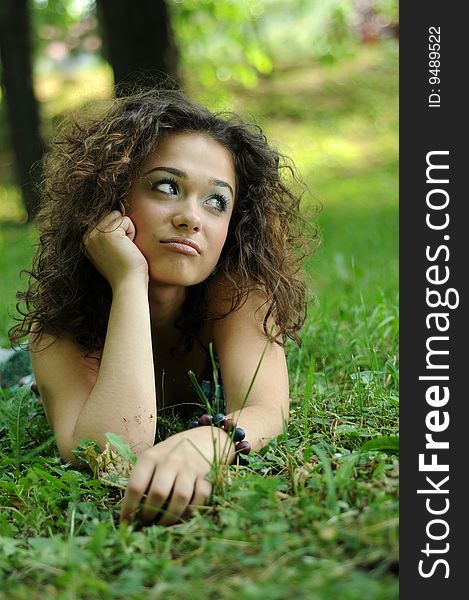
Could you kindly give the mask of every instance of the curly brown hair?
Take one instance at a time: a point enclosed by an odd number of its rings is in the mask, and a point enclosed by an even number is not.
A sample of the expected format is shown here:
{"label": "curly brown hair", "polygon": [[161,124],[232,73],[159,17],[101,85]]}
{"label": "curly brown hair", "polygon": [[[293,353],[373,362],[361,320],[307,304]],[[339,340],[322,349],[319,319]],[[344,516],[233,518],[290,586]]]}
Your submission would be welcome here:
{"label": "curly brown hair", "polygon": [[37,217],[40,233],[38,248],[30,272],[29,289],[17,294],[20,322],[9,331],[11,342],[17,342],[33,330],[58,335],[67,331],[89,353],[103,348],[112,297],[110,286],[83,253],[82,236],[108,213],[117,209],[125,213],[130,187],[139,175],[144,162],[154,151],[159,139],[173,132],[190,132],[205,133],[228,149],[233,157],[238,191],[226,241],[216,269],[232,284],[234,293],[228,313],[214,315],[207,312],[207,281],[190,287],[183,312],[185,316],[177,325],[183,332],[181,347],[188,351],[205,318],[221,318],[240,306],[254,287],[263,290],[269,307],[263,323],[266,336],[268,319],[273,316],[277,329],[274,340],[284,344],[287,337],[301,343],[298,333],[306,317],[306,284],[300,269],[300,261],[312,251],[318,234],[299,213],[300,198],[287,185],[286,180],[305,191],[290,161],[270,146],[258,125],[243,122],[239,116],[225,113],[214,114],[204,107],[192,102],[179,90],[152,89],[109,100],[104,111],[89,111],[78,119],[72,117],[61,124],[51,150],[45,157],[40,210]]}

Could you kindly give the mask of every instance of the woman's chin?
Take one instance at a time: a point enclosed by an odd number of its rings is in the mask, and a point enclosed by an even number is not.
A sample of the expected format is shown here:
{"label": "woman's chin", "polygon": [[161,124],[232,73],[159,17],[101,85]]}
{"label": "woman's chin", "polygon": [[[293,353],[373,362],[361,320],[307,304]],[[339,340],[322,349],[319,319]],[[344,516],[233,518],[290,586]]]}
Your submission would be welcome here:
{"label": "woman's chin", "polygon": [[153,285],[168,286],[187,287],[196,285],[204,281],[209,277],[210,273],[206,274],[195,274],[176,272],[165,274],[160,273],[154,274],[150,271],[149,281]]}

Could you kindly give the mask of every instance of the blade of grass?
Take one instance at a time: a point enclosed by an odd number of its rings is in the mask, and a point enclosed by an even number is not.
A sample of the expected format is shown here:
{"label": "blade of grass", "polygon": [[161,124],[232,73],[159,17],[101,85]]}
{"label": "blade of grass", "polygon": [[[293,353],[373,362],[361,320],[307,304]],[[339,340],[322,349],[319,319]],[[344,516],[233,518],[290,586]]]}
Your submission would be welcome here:
{"label": "blade of grass", "polygon": [[322,466],[324,470],[324,476],[326,481],[327,491],[327,501],[331,510],[335,513],[339,512],[338,511],[337,500],[336,488],[335,484],[334,477],[331,466],[330,461],[325,451],[321,446],[317,445],[313,445],[313,449],[316,453],[320,460]]}
{"label": "blade of grass", "polygon": [[302,410],[303,414],[304,422],[304,427],[305,435],[309,437],[310,431],[310,415],[313,381],[315,373],[315,368],[316,364],[314,356],[312,354],[310,361],[305,387],[304,394]]}
{"label": "blade of grass", "polygon": [[213,348],[213,344],[211,341],[209,344],[209,350],[212,367],[212,368],[213,377],[214,381],[216,387],[219,383],[218,370],[214,356]]}
{"label": "blade of grass", "polygon": [[189,378],[199,398],[205,406],[208,414],[212,414],[212,409],[208,400],[206,396],[198,382],[194,372],[190,370],[188,373]]}

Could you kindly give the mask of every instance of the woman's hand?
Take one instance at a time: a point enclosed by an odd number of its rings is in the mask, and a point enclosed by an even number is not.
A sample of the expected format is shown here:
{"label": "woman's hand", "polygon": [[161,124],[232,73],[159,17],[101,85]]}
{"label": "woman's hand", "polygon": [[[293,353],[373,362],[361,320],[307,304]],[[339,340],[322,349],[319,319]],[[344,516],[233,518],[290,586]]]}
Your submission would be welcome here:
{"label": "woman's hand", "polygon": [[146,283],[148,282],[148,265],[146,259],[133,241],[136,234],[135,226],[129,217],[123,215],[118,211],[113,211],[107,215],[90,231],[83,236],[83,245],[85,254],[100,273],[109,283],[113,289],[130,275],[144,278]]}
{"label": "woman's hand", "polygon": [[[211,485],[206,479],[215,457],[219,460],[227,460],[233,451],[232,442],[224,431],[218,428],[200,427],[174,435],[141,454],[132,471],[124,497],[120,518],[121,522],[130,522],[134,520],[137,510],[141,508],[137,519],[144,525],[150,525],[165,507],[158,524],[171,525],[176,523],[190,512],[190,505],[204,505],[211,493]],[[143,497],[146,493],[146,498],[143,503]],[[214,441],[216,445],[216,453],[214,449]]]}

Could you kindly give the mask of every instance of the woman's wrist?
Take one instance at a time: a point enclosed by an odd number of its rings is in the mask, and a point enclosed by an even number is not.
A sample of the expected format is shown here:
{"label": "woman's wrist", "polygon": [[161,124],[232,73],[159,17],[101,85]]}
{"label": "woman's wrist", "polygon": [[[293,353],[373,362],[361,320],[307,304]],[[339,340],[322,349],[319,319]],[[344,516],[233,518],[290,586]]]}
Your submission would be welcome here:
{"label": "woman's wrist", "polygon": [[121,293],[130,293],[134,294],[140,289],[146,293],[148,293],[148,275],[141,273],[130,273],[126,275],[126,276],[111,284],[110,283],[114,295]]}
{"label": "woman's wrist", "polygon": [[188,430],[201,430],[207,429],[224,432],[229,439],[232,446],[234,446],[234,454],[240,464],[247,464],[247,456],[251,450],[251,444],[245,438],[245,432],[243,428],[238,427],[236,421],[231,418],[227,418],[225,414],[221,413],[212,414],[204,413],[197,419],[190,422]]}
{"label": "woman's wrist", "polygon": [[236,455],[235,448],[235,444],[227,432],[216,427],[202,427],[186,430],[177,435],[179,435],[192,442],[197,450],[200,452],[212,463],[214,459],[229,464],[233,462]]}

